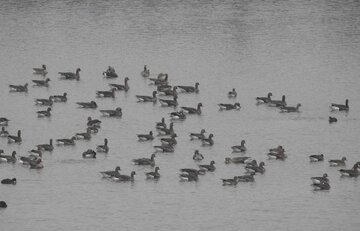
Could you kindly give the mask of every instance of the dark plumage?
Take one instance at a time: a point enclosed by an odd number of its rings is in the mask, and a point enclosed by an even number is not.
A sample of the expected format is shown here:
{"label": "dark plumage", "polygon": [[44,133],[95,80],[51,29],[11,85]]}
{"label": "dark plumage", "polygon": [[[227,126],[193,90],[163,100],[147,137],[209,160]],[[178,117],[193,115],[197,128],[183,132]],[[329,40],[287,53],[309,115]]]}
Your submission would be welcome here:
{"label": "dark plumage", "polygon": [[106,137],[104,140],[104,144],[102,145],[97,145],[97,149],[96,147],[97,152],[99,152],[108,153],[109,149],[108,144],[108,140]]}
{"label": "dark plumage", "polygon": [[113,87],[111,90],[107,91],[97,91],[96,93],[97,97],[111,98],[115,98],[115,90]]}
{"label": "dark plumage", "polygon": [[181,108],[190,114],[196,114],[200,115],[202,113],[201,108],[203,106],[202,103],[198,103],[197,108],[187,107],[181,107]]}
{"label": "dark plumage", "polygon": [[160,102],[162,106],[172,107],[176,107],[178,104],[177,100],[177,96],[175,95],[173,98],[173,100],[159,99],[159,103]]}
{"label": "dark plumage", "polygon": [[152,130],[151,132],[150,130],[149,134],[137,134],[138,139],[141,141],[147,141],[155,139],[154,138]]}
{"label": "dark plumage", "polygon": [[82,69],[78,68],[76,69],[76,73],[70,72],[57,72],[60,74],[62,79],[69,80],[79,80],[80,78],[80,74],[79,74],[81,70]]}
{"label": "dark plumage", "polygon": [[18,130],[17,135],[17,136],[12,135],[8,135],[7,138],[8,138],[8,142],[10,143],[14,142],[15,143],[21,143],[22,139],[21,134],[21,130]]}
{"label": "dark plumage", "polygon": [[158,179],[160,178],[160,174],[159,172],[160,168],[159,167],[155,167],[155,171],[153,172],[146,172],[145,174],[148,180],[149,179]]}
{"label": "dark plumage", "polygon": [[53,141],[51,138],[49,141],[49,144],[40,144],[35,146],[40,150],[47,151],[53,151],[54,147],[53,145]]}
{"label": "dark plumage", "polygon": [[210,163],[211,164],[205,165],[207,164],[199,165],[200,170],[201,169],[205,169],[204,170],[212,172],[215,171],[216,168],[214,164],[215,164],[215,161],[212,160]]}
{"label": "dark plumage", "polygon": [[85,158],[96,158],[96,152],[94,150],[90,149],[87,150],[82,153],[82,157]]}
{"label": "dark plumage", "polygon": [[53,110],[49,107],[48,106],[47,110],[45,110],[37,111],[38,118],[39,117],[50,117],[51,115],[51,110]]}
{"label": "dark plumage", "polygon": [[125,77],[124,81],[124,85],[118,84],[112,84],[114,83],[109,84],[110,87],[114,89],[119,91],[123,91],[127,92],[129,90],[129,86],[128,84],[129,78],[127,77]]}
{"label": "dark plumage", "polygon": [[207,145],[211,146],[215,143],[214,142],[212,138],[215,136],[213,134],[209,134],[209,137],[208,138],[204,138],[201,140],[203,145]]}
{"label": "dark plumage", "polygon": [[267,96],[268,97],[256,97],[257,103],[258,104],[268,103],[271,102],[271,98],[272,94],[270,91]]}
{"label": "dark plumage", "polygon": [[119,107],[118,107],[114,110],[100,110],[100,112],[101,112],[103,116],[114,117],[121,117],[122,115],[122,109]]}
{"label": "dark plumage", "polygon": [[54,102],[66,102],[67,100],[67,93],[65,92],[64,91],[63,95],[53,95],[52,98]]}
{"label": "dark plumage", "polygon": [[197,82],[196,81],[195,86],[186,86],[178,85],[178,89],[179,88],[184,91],[188,93],[198,93],[199,91],[199,83]]}
{"label": "dark plumage", "polygon": [[28,90],[28,83],[23,84],[25,85],[9,85],[10,91],[13,92],[27,92]]}
{"label": "dark plumage", "polygon": [[131,160],[135,163],[133,164],[140,165],[149,165],[154,166],[155,164],[155,154],[152,154],[150,158],[143,158],[135,159]]}
{"label": "dark plumage", "polygon": [[348,111],[349,109],[349,100],[347,99],[346,98],[345,105],[341,104],[338,104],[332,103],[330,107],[332,111]]}
{"label": "dark plumage", "polygon": [[32,80],[32,81],[36,86],[40,86],[40,87],[42,86],[47,87],[49,86],[48,82],[51,80],[48,78],[44,79],[46,80]]}
{"label": "dark plumage", "polygon": [[318,154],[320,155],[310,155],[309,157],[311,162],[316,162],[325,160],[324,159],[324,155],[322,154]]}
{"label": "dark plumage", "polygon": [[11,184],[16,185],[17,181],[17,179],[15,178],[11,178],[13,179],[6,178],[8,179],[3,179],[1,182],[1,184]]}
{"label": "dark plumage", "polygon": [[157,100],[157,96],[156,98],[157,91],[153,91],[153,92],[152,96],[138,95],[136,95],[136,97],[138,100],[138,102],[154,102],[154,104]]}
{"label": "dark plumage", "polygon": [[97,105],[95,101],[90,101],[92,102],[77,102],[75,103],[79,105],[79,107],[83,108],[87,108],[96,109],[97,107]]}
{"label": "dark plumage", "polygon": [[204,134],[205,134],[206,130],[205,132],[205,129],[201,129],[200,133],[190,133],[190,138],[191,140],[195,139],[199,139],[201,140],[206,138]]}
{"label": "dark plumage", "polygon": [[241,108],[240,103],[231,104],[227,104],[221,103],[217,105],[220,107],[220,110],[232,110],[234,109],[239,110]]}

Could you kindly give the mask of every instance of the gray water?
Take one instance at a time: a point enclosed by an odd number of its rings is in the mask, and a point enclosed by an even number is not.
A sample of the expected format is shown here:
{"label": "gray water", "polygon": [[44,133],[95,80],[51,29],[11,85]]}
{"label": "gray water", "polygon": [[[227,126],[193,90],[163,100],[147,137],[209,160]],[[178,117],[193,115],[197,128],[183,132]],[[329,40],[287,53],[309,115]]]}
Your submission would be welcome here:
{"label": "gray water", "polygon": [[[7,0],[0,3],[0,116],[12,119],[7,129],[13,135],[21,128],[23,139],[21,145],[7,143],[7,139],[0,139],[0,147],[7,155],[14,150],[23,156],[37,144],[47,143],[49,139],[66,138],[85,131],[87,116],[102,119],[102,129],[88,141],[78,141],[74,147],[56,147],[52,153],[43,153],[44,170],[31,170],[19,164],[0,164],[0,178],[18,178],[17,186],[0,185],[0,199],[7,202],[9,208],[0,210],[1,230],[171,230],[353,230],[359,227],[358,211],[360,200],[358,179],[341,178],[337,168],[328,166],[327,160],[347,157],[347,169],[359,160],[360,70],[360,1],[309,1],[305,0],[277,1],[138,1],[13,1]],[[132,158],[149,157],[154,150],[152,146],[160,144],[160,136],[151,142],[138,142],[136,134],[155,131],[154,124],[164,116],[169,123],[169,114],[173,109],[151,104],[136,103],[135,94],[150,95],[154,88],[140,74],[145,64],[149,67],[153,78],[159,73],[169,73],[170,85],[191,85],[200,82],[200,94],[179,94],[179,105],[195,107],[199,101],[204,105],[202,116],[189,116],[184,122],[176,122],[174,128],[179,137],[175,152],[170,154],[157,153],[156,164],[160,167],[161,179],[156,182],[146,180],[144,173],[152,168],[134,166],[131,162]],[[234,187],[223,187],[220,180],[245,173],[242,165],[224,165],[224,157],[241,155],[231,153],[231,146],[238,144],[243,138],[249,151],[245,154],[265,163],[266,171],[263,175],[257,175],[254,183],[242,183]],[[198,166],[191,158],[195,148],[206,156],[202,163],[216,162],[216,171],[201,177],[198,182],[180,182],[178,175],[179,168]],[[301,113],[279,113],[278,109],[255,105],[255,97],[264,96],[271,91],[275,100],[286,94],[288,105],[302,104]],[[44,98],[67,91],[69,102],[54,104],[51,119],[37,118],[35,112],[45,108],[34,105],[34,98]],[[127,75],[130,79],[130,91],[116,93],[115,99],[95,99],[95,90],[108,90],[108,82],[121,83]],[[125,175],[134,170],[137,174],[134,182],[117,183],[102,179],[99,172],[114,169],[118,164]],[[32,74],[32,68],[46,63],[49,71],[47,77],[51,79],[49,88],[32,87],[31,80],[43,78]],[[80,153],[101,143],[105,137],[109,139],[110,152],[106,155],[99,153],[96,160],[84,160]],[[189,132],[197,132],[204,128],[214,135],[215,144],[211,147],[203,147],[200,142],[189,141]],[[329,174],[331,189],[325,192],[314,191],[309,177]],[[284,161],[268,160],[266,154],[268,149],[282,144],[289,157]],[[57,72],[62,71],[74,71],[78,66],[82,69],[80,81],[61,81]],[[102,117],[98,109],[112,109],[119,106],[123,109],[123,118],[115,119]],[[347,113],[330,112],[329,103],[343,103],[349,98],[351,110]],[[8,84],[23,84],[30,83],[28,94],[9,93]],[[114,66],[120,78],[106,81],[101,74],[109,65]],[[75,102],[95,100],[100,107],[96,110],[78,109]],[[242,108],[238,111],[219,111],[217,104],[240,102]],[[325,162],[310,163],[308,155],[325,153]],[[228,99],[226,95],[234,86],[238,93],[237,99]],[[330,125],[327,120],[329,115],[337,117],[339,122]]]}

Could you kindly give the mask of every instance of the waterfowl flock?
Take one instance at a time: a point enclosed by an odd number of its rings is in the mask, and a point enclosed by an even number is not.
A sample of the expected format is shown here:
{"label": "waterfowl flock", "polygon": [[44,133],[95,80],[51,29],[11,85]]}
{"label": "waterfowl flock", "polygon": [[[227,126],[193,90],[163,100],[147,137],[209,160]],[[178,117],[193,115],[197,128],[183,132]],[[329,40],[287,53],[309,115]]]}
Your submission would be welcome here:
{"label": "waterfowl flock", "polygon": [[[171,153],[175,151],[178,136],[174,128],[174,120],[186,120],[187,116],[202,116],[203,102],[194,103],[195,107],[185,106],[179,106],[178,97],[181,97],[178,91],[190,94],[200,94],[199,83],[197,82],[193,85],[181,85],[171,86],[169,75],[161,73],[155,78],[150,78],[150,71],[145,64],[143,71],[140,72],[140,76],[150,82],[156,89],[149,95],[134,95],[138,103],[151,102],[155,105],[158,101],[164,107],[169,107],[169,124],[163,116],[160,122],[155,122],[156,132],[161,136],[159,145],[154,145],[151,156],[129,160],[129,164],[150,166],[154,171],[143,172],[145,179],[161,180],[161,174],[174,174],[179,171],[179,181],[199,181],[199,176],[216,171],[215,161],[206,157],[197,150],[192,154],[184,155],[184,158],[192,158],[197,168],[183,168],[187,166],[179,166],[174,173],[160,173],[160,166],[156,165],[155,158],[162,158],[158,153]],[[47,144],[34,144],[36,149],[31,150],[31,155],[18,157],[15,150],[9,156],[0,148],[0,163],[19,164],[39,170],[47,166],[43,161],[43,152],[52,152],[55,148],[65,145],[75,145],[78,140],[88,140],[101,129],[101,120],[89,116],[86,122],[85,131],[74,133],[73,137],[52,139]],[[218,179],[222,184],[235,186],[240,182],[254,182],[257,174],[265,174],[266,161],[258,162],[250,156],[225,157],[225,164],[234,164],[243,165],[244,175],[238,175],[238,172],[231,177]],[[284,94],[280,100],[272,100],[273,93],[269,92],[266,96],[255,97],[256,105],[263,105],[279,108],[279,112],[294,113],[300,113],[301,102],[294,106],[287,106]],[[47,98],[35,99],[35,105],[47,106],[47,109],[35,111],[38,117],[50,117],[55,102],[67,103],[69,95],[65,92],[61,95],[52,95]],[[136,181],[138,174],[133,170],[128,175],[120,173],[120,166],[116,166],[111,170],[98,170],[102,176],[116,182]],[[95,91],[94,97],[109,98],[115,98],[118,91],[128,92],[130,88],[129,84],[130,78],[125,76],[123,84],[108,84],[110,89]],[[16,143],[21,145],[22,140],[21,129],[18,129],[16,134],[10,134],[5,127],[12,127],[12,118],[0,117],[0,124],[1,128],[0,137],[8,138],[8,143]],[[189,142],[199,140],[202,146],[214,146],[216,137],[213,133],[206,134],[206,129],[189,133]],[[96,159],[99,153],[109,153],[109,139],[104,137],[104,143],[97,145],[94,149],[90,147],[80,154],[84,159]],[[321,176],[310,177],[314,190],[330,190],[330,183],[326,172]],[[284,160],[288,157],[283,146],[279,145],[275,148],[270,148],[268,153],[263,154],[269,159]],[[99,109],[99,114],[106,117],[122,117],[123,110],[120,106],[113,109]],[[355,177],[359,175],[360,162],[356,162],[351,169],[339,169],[340,176]],[[61,80],[79,80],[81,68],[77,68],[75,72],[58,72]],[[242,110],[239,102],[234,103],[218,103],[219,111]],[[239,144],[235,144],[230,147],[231,153],[237,153],[244,154],[248,152],[245,140],[241,140]],[[345,104],[330,103],[330,111],[349,112],[349,100],[345,99]],[[136,134],[139,141],[146,142],[156,140],[153,130],[148,132]],[[79,108],[96,110],[99,106],[94,100],[89,102],[75,102]],[[28,92],[28,83],[21,85],[9,85],[10,91],[18,93]],[[330,166],[336,167],[341,166],[346,166],[346,157],[328,160]],[[113,67],[109,66],[103,73],[105,79],[119,78]],[[42,80],[31,80],[37,87],[48,87],[51,80],[47,77]],[[46,64],[39,68],[33,68],[34,74],[46,77],[48,73]],[[325,154],[313,154],[309,156],[310,162],[320,162],[325,160]],[[16,184],[18,180],[14,177],[1,180],[1,184]],[[230,98],[237,98],[237,93],[234,88],[226,94]],[[338,120],[330,115],[329,122],[333,123]],[[56,141],[57,147],[53,146],[53,139]],[[227,152],[228,147],[223,150]],[[177,107],[181,110],[176,111]]]}

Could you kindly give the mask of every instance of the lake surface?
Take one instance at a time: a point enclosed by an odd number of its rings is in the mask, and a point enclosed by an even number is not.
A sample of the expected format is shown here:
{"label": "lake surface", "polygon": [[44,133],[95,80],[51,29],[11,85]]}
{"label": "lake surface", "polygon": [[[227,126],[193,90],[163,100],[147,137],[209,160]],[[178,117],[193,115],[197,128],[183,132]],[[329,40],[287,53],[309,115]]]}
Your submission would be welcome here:
{"label": "lake surface", "polygon": [[[15,150],[19,156],[25,156],[37,144],[47,143],[50,139],[67,138],[85,130],[88,116],[102,120],[102,129],[88,141],[77,141],[74,147],[56,147],[52,153],[45,152],[43,157],[44,169],[33,170],[18,164],[0,163],[0,177],[5,178],[17,177],[17,186],[0,185],[0,199],[7,202],[9,208],[0,210],[1,230],[159,230],[355,230],[360,224],[357,212],[360,206],[359,179],[340,178],[339,168],[329,166],[326,161],[346,156],[348,169],[359,160],[360,110],[360,1],[310,1],[306,0],[276,1],[202,1],[114,1],[14,1],[6,0],[0,2],[0,116],[12,120],[6,129],[13,135],[21,128],[23,140],[21,145],[7,143],[7,138],[0,139],[0,148],[8,154]],[[155,88],[139,74],[146,63],[151,72],[151,77],[156,77],[158,73],[168,73],[171,85],[193,85],[199,81],[200,94],[179,94],[179,105],[195,107],[199,101],[204,105],[202,116],[191,115],[184,121],[175,123],[174,128],[179,138],[174,154],[158,153],[155,160],[160,169],[161,178],[157,182],[146,180],[144,172],[154,170],[149,167],[133,166],[131,159],[149,156],[154,152],[153,146],[160,144],[160,136],[151,142],[138,142],[136,134],[147,133],[152,129],[156,135],[155,125],[163,116],[169,124],[169,114],[173,109],[150,103],[137,103],[135,95],[150,95]],[[221,178],[228,178],[245,173],[243,165],[224,165],[224,158],[245,155],[231,153],[231,146],[239,144],[242,139],[246,140],[246,155],[265,163],[266,173],[255,176],[255,183],[240,183],[235,187],[222,187]],[[205,155],[204,164],[215,161],[216,171],[200,177],[198,182],[179,182],[179,168],[198,167],[191,157],[196,148]],[[279,113],[278,109],[256,104],[255,97],[264,96],[271,91],[275,100],[285,94],[288,105],[302,104],[301,113]],[[54,103],[51,119],[37,118],[36,111],[46,108],[34,105],[34,98],[44,98],[68,92],[68,103]],[[100,99],[95,97],[96,90],[108,90],[108,83],[122,83],[126,76],[130,77],[128,93],[117,92],[115,99]],[[124,175],[136,170],[135,182],[116,183],[101,178],[100,171],[111,170],[120,165]],[[49,88],[33,87],[31,80],[43,78],[32,74],[32,68],[47,64],[50,80]],[[106,155],[98,154],[96,160],[82,159],[82,152],[103,143],[104,137],[109,139],[110,152]],[[214,135],[215,144],[210,147],[201,147],[201,142],[189,140],[189,132],[198,132],[203,128]],[[311,176],[320,176],[326,172],[329,176],[331,189],[327,191],[314,191],[310,180]],[[269,160],[266,155],[269,149],[282,144],[289,156],[285,161]],[[80,81],[60,81],[58,72],[73,71],[81,67]],[[123,116],[119,119],[102,117],[98,109],[113,109],[123,108]],[[347,113],[330,112],[329,105],[333,103],[344,103],[348,98],[351,110]],[[27,82],[30,86],[27,94],[9,92],[8,84],[23,84]],[[101,74],[109,65],[114,66],[120,78],[113,80],[104,79]],[[219,111],[217,104],[241,102],[240,111]],[[95,100],[99,106],[96,110],[79,109],[75,102]],[[325,154],[325,162],[310,163],[308,155],[321,153]],[[234,99],[228,99],[226,93],[235,87],[239,95]],[[336,124],[328,124],[329,115],[339,118]]]}

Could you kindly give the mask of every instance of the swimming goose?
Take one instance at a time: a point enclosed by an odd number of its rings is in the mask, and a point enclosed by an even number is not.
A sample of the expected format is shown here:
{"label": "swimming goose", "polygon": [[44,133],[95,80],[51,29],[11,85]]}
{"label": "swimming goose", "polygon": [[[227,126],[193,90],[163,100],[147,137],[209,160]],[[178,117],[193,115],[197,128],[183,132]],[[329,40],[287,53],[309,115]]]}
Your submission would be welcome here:
{"label": "swimming goose", "polygon": [[225,185],[237,185],[238,181],[236,176],[232,177],[234,178],[226,179],[221,179],[224,186]]}
{"label": "swimming goose", "polygon": [[142,77],[149,77],[150,75],[150,70],[146,68],[148,67],[145,65],[144,66],[144,70],[140,73]]}
{"label": "swimming goose", "polygon": [[158,92],[169,91],[172,89],[172,86],[167,84],[162,84],[164,85],[159,85],[157,86],[157,90]]}
{"label": "swimming goose", "polygon": [[138,102],[154,102],[154,104],[157,100],[157,96],[156,98],[157,91],[153,91],[152,96],[136,95],[136,97],[138,100]]}
{"label": "swimming goose", "polygon": [[166,73],[164,78],[149,78],[150,81],[153,81],[153,84],[156,85],[164,85],[168,84],[168,73],[167,75]]}
{"label": "swimming goose", "polygon": [[199,87],[198,89],[199,84],[197,81],[195,84],[195,88],[194,86],[186,86],[178,85],[178,89],[179,88],[185,92],[190,93],[198,93],[199,91]]}
{"label": "swimming goose", "polygon": [[110,87],[116,90],[120,91],[122,90],[126,92],[129,90],[129,86],[128,84],[129,78],[127,77],[125,77],[124,81],[124,85],[118,84],[112,84],[114,83],[109,84]]}
{"label": "swimming goose", "polygon": [[17,135],[18,136],[10,135],[7,136],[9,144],[10,143],[12,142],[17,143],[21,143],[22,140],[21,135],[21,130],[18,130]]}
{"label": "swimming goose", "polygon": [[212,160],[210,163],[211,164],[205,165],[207,164],[201,165],[199,165],[200,170],[201,169],[205,169],[204,170],[212,172],[215,171],[216,167],[214,166],[215,162],[215,161]]}
{"label": "swimming goose", "polygon": [[316,155],[311,155],[309,156],[310,160],[310,162],[314,162],[323,161],[324,159],[324,155],[322,154],[317,155],[315,154]]}
{"label": "swimming goose", "polygon": [[198,174],[194,173],[180,173],[179,176],[180,177],[180,181],[198,181]]}
{"label": "swimming goose", "polygon": [[94,150],[90,149],[87,150],[82,153],[82,157],[85,158],[96,158],[96,152]]}
{"label": "swimming goose", "polygon": [[342,157],[342,159],[338,159],[330,160],[329,161],[330,166],[343,166],[345,165],[346,157]]}
{"label": "swimming goose", "polygon": [[10,89],[10,92],[27,92],[28,90],[28,83],[23,84],[25,85],[9,85]]}
{"label": "swimming goose", "polygon": [[205,129],[201,129],[200,133],[190,133],[190,140],[196,139],[200,139],[201,140],[206,138],[204,134],[205,134],[206,130],[205,132]]}
{"label": "swimming goose", "polygon": [[205,138],[201,139],[202,143],[202,145],[207,145],[211,146],[215,143],[214,142],[212,138],[215,136],[211,133],[208,138]]}
{"label": "swimming goose", "polygon": [[221,103],[217,105],[220,107],[220,110],[230,110],[234,109],[239,110],[241,108],[240,103],[230,104],[225,104]]}
{"label": "swimming goose", "polygon": [[0,126],[8,126],[8,123],[10,120],[4,117],[1,117],[0,120]]}
{"label": "swimming goose", "polygon": [[52,96],[52,100],[55,102],[66,102],[67,100],[67,94],[68,93],[64,92],[63,95],[54,95]]}
{"label": "swimming goose", "polygon": [[345,105],[341,104],[338,104],[332,103],[330,107],[332,111],[348,111],[349,109],[349,104],[348,106],[349,100],[347,99],[346,98]]}
{"label": "swimming goose", "polygon": [[17,161],[16,154],[17,154],[16,151],[13,151],[11,155],[6,155],[0,154],[0,162],[15,163]]}
{"label": "swimming goose", "polygon": [[183,168],[179,170],[183,173],[189,174],[200,175],[204,175],[206,174],[206,170],[204,168],[202,169],[185,168]]}
{"label": "swimming goose", "polygon": [[203,106],[202,103],[198,103],[197,108],[187,107],[181,107],[182,109],[186,111],[190,114],[196,114],[200,115],[202,113],[201,108]]}
{"label": "swimming goose", "polygon": [[60,139],[56,139],[57,144],[60,145],[75,145],[75,142],[76,138],[74,135],[73,137],[69,139],[67,138]]}
{"label": "swimming goose", "polygon": [[260,173],[264,173],[265,171],[264,164],[265,166],[264,162],[260,162],[259,166],[256,166],[248,165],[244,168],[249,172],[253,172],[258,173],[256,172]]}
{"label": "swimming goose", "polygon": [[324,173],[322,177],[312,177],[310,178],[314,185],[317,184],[322,184],[320,183],[325,182],[329,183],[329,181],[327,173]]}
{"label": "swimming goose", "polygon": [[115,90],[113,87],[111,90],[107,91],[97,91],[96,93],[97,97],[99,97],[110,98],[108,97],[114,98],[115,96]]}
{"label": "swimming goose", "polygon": [[7,205],[5,201],[0,201],[0,208],[7,208]]}
{"label": "swimming goose", "polygon": [[35,99],[35,103],[36,105],[45,106],[52,106],[53,104],[53,97],[51,96],[50,95],[49,99],[41,99],[39,98]]}
{"label": "swimming goose", "polygon": [[161,169],[158,167],[159,166],[155,167],[155,171],[153,172],[146,172],[145,174],[148,180],[149,179],[159,179],[160,177],[160,173],[158,171]]}
{"label": "swimming goose", "polygon": [[174,134],[174,130],[173,127],[174,123],[172,121],[169,126],[169,128],[159,128],[158,130],[159,134],[164,135],[169,135]]}
{"label": "swimming goose", "polygon": [[338,121],[336,117],[333,117],[329,116],[329,120],[328,118],[329,123],[333,123]]}
{"label": "swimming goose", "polygon": [[27,156],[20,156],[19,160],[19,164],[20,163],[24,165],[30,165],[30,163],[34,163],[33,164],[39,160],[37,159],[41,159],[42,158],[42,154],[40,151],[39,155],[30,154],[30,155],[26,157]]}
{"label": "swimming goose", "polygon": [[156,122],[156,126],[154,126],[158,129],[162,128],[166,128],[167,126],[165,122],[165,118],[163,117],[161,120],[161,122]]}
{"label": "swimming goose", "polygon": [[204,157],[200,152],[199,154],[199,150],[195,150],[193,155],[192,158],[193,160],[198,161],[205,159],[204,158]]}
{"label": "swimming goose", "polygon": [[257,103],[257,104],[261,104],[268,103],[272,101],[271,98],[272,94],[270,91],[267,96],[268,97],[256,97]]}
{"label": "swimming goose", "polygon": [[242,140],[241,143],[241,145],[236,145],[231,147],[234,153],[235,152],[246,152],[247,150],[247,148],[245,146],[245,140]]}
{"label": "swimming goose", "polygon": [[299,102],[296,107],[290,106],[281,106],[280,108],[282,113],[283,112],[289,112],[287,113],[292,112],[299,112],[299,107],[302,106]]}
{"label": "swimming goose", "polygon": [[166,144],[162,143],[161,145],[154,146],[154,147],[158,153],[160,151],[163,152],[174,152],[174,147],[171,145]]}
{"label": "swimming goose", "polygon": [[137,134],[137,136],[140,142],[141,141],[146,141],[153,140],[154,138],[152,130],[151,132],[150,130],[149,134]]}
{"label": "swimming goose", "polygon": [[283,95],[282,98],[282,100],[270,100],[268,103],[269,106],[280,107],[285,106],[287,105],[285,99],[285,95]]}
{"label": "swimming goose", "polygon": [[46,67],[46,66],[44,63],[41,68],[33,68],[34,74],[42,75],[46,75],[48,73]]}
{"label": "swimming goose", "polygon": [[242,164],[247,163],[252,159],[249,157],[226,157],[225,160],[225,164],[235,163],[236,164]]}
{"label": "swimming goose", "polygon": [[51,115],[51,113],[50,113],[52,109],[49,107],[48,106],[47,110],[38,111],[36,112],[39,118],[40,117],[50,117]]}
{"label": "swimming goose", "polygon": [[277,159],[280,160],[284,160],[288,157],[287,156],[284,152],[279,151],[281,152],[271,152],[267,154],[269,158]]}
{"label": "swimming goose", "polygon": [[44,79],[46,80],[32,80],[32,82],[33,82],[35,86],[37,86],[41,87],[42,86],[47,87],[49,86],[48,82],[51,80],[48,78]]}
{"label": "swimming goose", "polygon": [[254,182],[254,178],[255,172],[251,172],[249,173],[244,175],[238,176],[237,177],[237,181],[240,182]]}
{"label": "swimming goose", "polygon": [[136,172],[134,171],[132,171],[130,175],[131,176],[125,175],[117,174],[111,178],[117,181],[133,181],[134,179],[134,175],[136,175]]}
{"label": "swimming goose", "polygon": [[173,95],[173,100],[159,99],[159,101],[161,104],[163,106],[172,107],[170,106],[175,107],[178,105],[177,98],[179,98],[175,95],[174,97]]}
{"label": "swimming goose", "polygon": [[11,179],[8,178],[6,179],[1,180],[1,184],[11,184],[16,185],[17,181],[16,178],[13,178]]}
{"label": "swimming goose", "polygon": [[40,150],[45,151],[51,151],[49,152],[53,151],[54,147],[53,145],[53,141],[51,138],[49,141],[49,144],[39,144],[35,146]]}
{"label": "swimming goose", "polygon": [[101,112],[103,116],[114,117],[121,117],[122,115],[122,109],[119,107],[118,107],[114,110],[100,110],[100,112]]}
{"label": "swimming goose", "polygon": [[0,137],[7,137],[9,134],[9,132],[5,130],[5,127],[2,127],[0,133]]}
{"label": "swimming goose", "polygon": [[99,152],[108,153],[109,149],[108,144],[108,140],[106,137],[104,140],[104,144],[102,145],[97,145],[96,149],[98,153]]}
{"label": "swimming goose", "polygon": [[359,171],[358,169],[360,166],[358,161],[357,163],[355,163],[352,169],[341,169],[339,170],[342,176],[355,177],[357,177],[359,175]]}
{"label": "swimming goose", "polygon": [[169,145],[173,146],[177,144],[177,140],[174,138],[177,137],[177,134],[174,133],[170,135],[172,137],[168,138],[161,138],[161,140],[160,140],[162,144]]}
{"label": "swimming goose", "polygon": [[76,71],[76,73],[70,72],[57,72],[61,75],[62,79],[69,80],[79,80],[80,78],[80,74],[78,73],[82,70],[79,68],[77,68]]}
{"label": "swimming goose", "polygon": [[88,117],[87,126],[90,127],[95,127],[100,128],[100,124],[102,123],[101,121],[97,119],[93,119],[90,117]]}
{"label": "swimming goose", "polygon": [[104,78],[108,78],[109,79],[113,78],[117,78],[118,76],[116,72],[115,71],[114,67],[109,66],[107,70],[103,72],[103,74]]}
{"label": "swimming goose", "polygon": [[330,186],[328,182],[322,182],[319,184],[313,184],[314,190],[329,190],[330,188]]}
{"label": "swimming goose", "polygon": [[96,109],[97,107],[97,105],[95,101],[90,101],[92,102],[77,102],[75,103],[79,105],[79,107],[83,108],[87,108]]}
{"label": "swimming goose", "polygon": [[82,133],[76,133],[75,135],[76,139],[80,140],[78,139],[90,140],[91,138],[91,134],[89,128],[88,129],[87,127],[86,132]]}
{"label": "swimming goose", "polygon": [[131,160],[133,161],[135,165],[149,165],[154,166],[155,164],[155,154],[153,153],[150,158],[141,158]]}
{"label": "swimming goose", "polygon": [[179,110],[181,111],[177,111],[169,113],[172,120],[185,120],[186,118],[186,113],[185,115],[184,110]]}
{"label": "swimming goose", "polygon": [[117,166],[114,171],[110,170],[111,171],[104,171],[100,172],[104,178],[110,178],[121,174],[118,172],[121,170],[119,166]]}
{"label": "swimming goose", "polygon": [[269,152],[274,153],[285,152],[285,150],[280,144],[278,147],[269,149]]}
{"label": "swimming goose", "polygon": [[177,86],[175,86],[171,89],[164,89],[160,91],[159,90],[159,94],[161,94],[167,96],[173,96],[177,95]]}
{"label": "swimming goose", "polygon": [[228,93],[228,97],[230,98],[234,98],[237,97],[237,93],[234,87],[231,92],[230,90]]}

